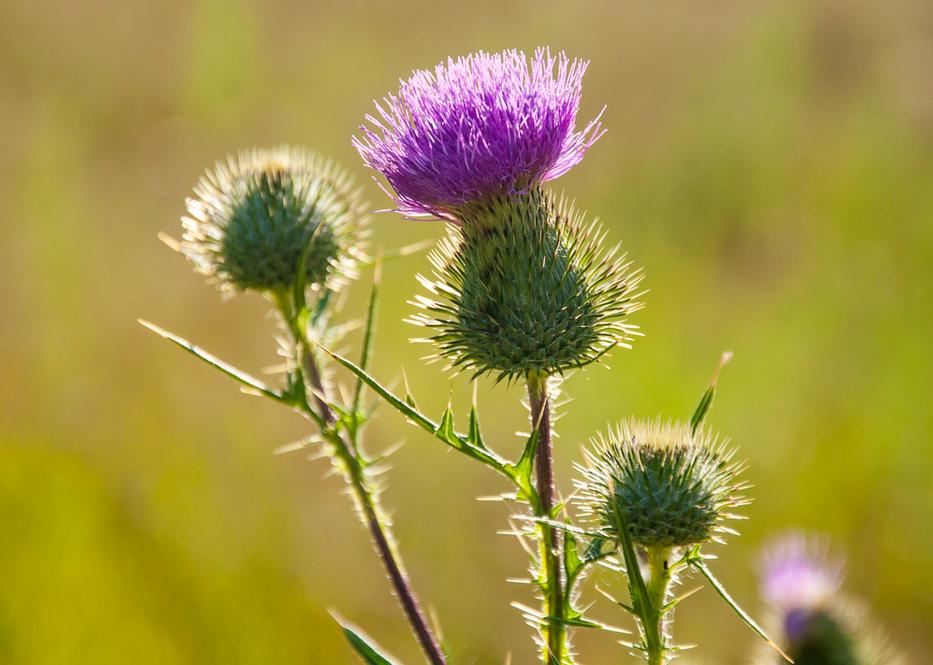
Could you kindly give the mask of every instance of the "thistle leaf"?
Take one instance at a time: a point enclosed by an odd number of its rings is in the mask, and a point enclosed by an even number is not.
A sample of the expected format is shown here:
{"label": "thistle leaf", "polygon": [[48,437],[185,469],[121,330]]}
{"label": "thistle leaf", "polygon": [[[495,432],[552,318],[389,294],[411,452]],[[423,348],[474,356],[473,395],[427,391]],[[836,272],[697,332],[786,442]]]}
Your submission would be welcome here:
{"label": "thistle leaf", "polygon": [[454,428],[454,420],[452,410],[449,404],[443,414],[440,422],[434,433],[436,437],[455,448],[459,448],[463,445],[463,441],[457,435]]}
{"label": "thistle leaf", "polygon": [[364,370],[349,360],[323,347],[319,347],[326,353],[358,378],[390,405],[416,425],[457,450],[491,467],[515,481],[516,479],[508,463],[489,450],[472,445],[467,438],[455,432],[453,425],[453,415],[449,408],[445,412],[440,423],[436,423],[419,411],[407,401],[403,401]]}
{"label": "thistle leaf", "polygon": [[643,577],[629,530],[628,521],[623,511],[616,505],[613,516],[616,522],[616,526],[630,588],[633,604],[636,609],[643,608],[653,609],[645,581]]}
{"label": "thistle leaf", "polygon": [[690,423],[692,433],[694,434],[704,419],[712,404],[715,393],[715,386],[709,386],[704,393],[694,413],[691,418]]}
{"label": "thistle leaf", "polygon": [[259,394],[280,402],[289,402],[283,394],[256,378],[223,361],[185,339],[158,326],[140,318],[139,323],[148,329],[178,346],[224,374],[232,378],[242,385]]}
{"label": "thistle leaf", "polygon": [[470,444],[479,448],[487,449],[482,436],[477,404],[477,385],[474,381],[473,386],[473,396],[469,418],[467,439]]}
{"label": "thistle leaf", "polygon": [[332,617],[341,627],[344,634],[356,652],[364,662],[370,665],[398,665],[397,661],[385,654],[382,648],[376,644],[374,640],[356,626],[348,622],[335,613],[331,612]]}
{"label": "thistle leaf", "polygon": [[[377,259],[370,294],[363,336],[362,350],[360,360],[360,368],[365,371],[368,367],[372,351],[376,312],[378,304],[379,288],[381,273],[381,259]],[[357,377],[351,411],[355,414],[359,409],[363,385],[363,380]]]}
{"label": "thistle leaf", "polygon": [[529,436],[524,447],[522,454],[518,461],[513,465],[508,465],[507,469],[509,474],[520,488],[527,496],[530,502],[536,495],[532,478],[535,455],[540,437],[538,428],[536,427]]}
{"label": "thistle leaf", "polygon": [[690,421],[691,430],[694,435],[702,423],[711,407],[716,393],[716,387],[721,370],[732,359],[732,352],[724,352],[707,388],[703,394],[697,407]]}
{"label": "thistle leaf", "polygon": [[726,603],[743,621],[750,628],[789,663],[793,664],[794,661],[777,646],[765,632],[732,598],[721,583],[712,573],[700,557],[699,553],[689,558],[688,563],[702,574],[714,589]]}

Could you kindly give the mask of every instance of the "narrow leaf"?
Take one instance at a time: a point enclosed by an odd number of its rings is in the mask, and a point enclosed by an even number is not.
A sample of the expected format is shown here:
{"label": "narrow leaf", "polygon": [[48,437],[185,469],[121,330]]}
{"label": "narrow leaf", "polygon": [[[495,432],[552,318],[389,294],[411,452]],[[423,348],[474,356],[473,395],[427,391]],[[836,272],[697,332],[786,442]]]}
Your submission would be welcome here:
{"label": "narrow leaf", "polygon": [[[359,367],[365,371],[368,367],[372,351],[373,337],[378,300],[381,271],[381,260],[377,258],[370,294],[363,337],[363,344]],[[359,409],[363,385],[363,380],[357,377],[354,393],[352,412],[356,413]]]}
{"label": "narrow leaf", "polygon": [[493,468],[514,480],[513,475],[505,462],[491,451],[473,446],[462,436],[456,433],[453,428],[453,416],[449,409],[445,413],[441,423],[436,423],[419,411],[412,405],[398,397],[369,374],[349,360],[321,346],[322,350],[347,369],[381,397],[391,406],[419,427],[435,436],[457,450]]}
{"label": "narrow leaf", "polygon": [[404,416],[426,431],[434,434],[439,426],[405,401],[401,400],[369,374],[351,361],[321,346],[323,351],[333,358],[338,363],[342,365]]}
{"label": "narrow leaf", "polygon": [[376,644],[374,640],[356,626],[348,622],[335,613],[331,612],[332,617],[341,627],[344,634],[354,649],[364,662],[370,665],[397,665],[397,661],[385,654],[384,650]]}
{"label": "narrow leaf", "polygon": [[477,404],[477,383],[473,382],[473,396],[469,418],[467,439],[470,444],[479,448],[485,449],[486,446],[482,436]]}
{"label": "narrow leaf", "polygon": [[691,558],[689,564],[700,571],[714,589],[722,598],[726,603],[743,621],[750,628],[789,663],[793,664],[794,661],[777,646],[764,631],[734,600],[728,593],[720,582],[712,573],[703,561],[698,558]]}
{"label": "narrow leaf", "polygon": [[185,339],[170,332],[148,321],[140,319],[139,323],[151,331],[175,344],[221,372],[254,391],[277,401],[287,401],[282,394],[258,379],[217,358],[208,352]]}
{"label": "narrow leaf", "polygon": [[633,598],[634,607],[657,609],[652,607],[646,584],[639,564],[628,526],[628,521],[623,511],[614,503],[613,513],[617,534],[618,532],[627,575]]}
{"label": "narrow leaf", "polygon": [[702,423],[711,408],[715,395],[717,382],[722,369],[732,359],[732,352],[724,352],[721,357],[708,386],[701,399],[690,421],[692,433],[696,434],[696,431]]}
{"label": "narrow leaf", "polygon": [[457,435],[454,428],[454,420],[451,406],[448,404],[436,429],[434,433],[436,437],[455,448],[462,449],[464,442]]}

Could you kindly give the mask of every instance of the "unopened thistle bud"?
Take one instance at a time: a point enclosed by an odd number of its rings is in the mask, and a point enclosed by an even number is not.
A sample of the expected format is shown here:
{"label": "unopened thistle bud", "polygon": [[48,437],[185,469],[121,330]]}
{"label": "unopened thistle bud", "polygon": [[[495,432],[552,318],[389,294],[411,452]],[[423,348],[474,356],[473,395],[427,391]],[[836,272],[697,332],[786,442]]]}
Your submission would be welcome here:
{"label": "unopened thistle bud", "polygon": [[[831,557],[826,542],[796,531],[778,538],[766,548],[762,557],[762,595],[774,611],[783,630],[787,652],[797,665],[891,665],[902,662],[869,623],[866,613],[859,603],[845,596],[840,590],[842,579],[842,561]],[[770,653],[761,653],[758,663],[777,662]]]}
{"label": "unopened thistle bud", "polygon": [[181,249],[199,271],[212,277],[223,289],[273,291],[290,288],[304,269],[307,286],[335,288],[354,275],[362,217],[360,198],[347,175],[328,161],[300,148],[282,147],[271,150],[251,150],[229,158],[204,174],[187,202],[188,216],[182,218],[184,232]]}
{"label": "unopened thistle bud", "polygon": [[737,480],[743,464],[733,461],[734,451],[703,428],[692,434],[689,424],[655,421],[626,420],[606,435],[598,436],[594,449],[586,451],[587,465],[577,467],[583,477],[577,482],[581,512],[607,540],[618,543],[620,539],[619,524],[627,524],[630,537],[635,545],[648,549],[668,549],[686,547],[720,539],[724,533],[733,532],[723,523],[734,516],[729,510],[748,502],[741,494],[746,485]]}

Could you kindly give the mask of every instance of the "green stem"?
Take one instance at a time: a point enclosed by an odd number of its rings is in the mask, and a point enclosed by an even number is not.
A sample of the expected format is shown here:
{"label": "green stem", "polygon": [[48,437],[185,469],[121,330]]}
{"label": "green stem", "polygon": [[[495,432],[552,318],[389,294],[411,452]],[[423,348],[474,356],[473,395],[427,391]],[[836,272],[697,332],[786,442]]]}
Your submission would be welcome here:
{"label": "green stem", "polygon": [[669,564],[671,552],[670,548],[652,547],[644,550],[647,557],[648,577],[646,581],[647,597],[647,607],[639,607],[648,665],[664,665],[669,659],[667,616],[664,608],[673,579]]}
{"label": "green stem", "polygon": [[[542,652],[542,660],[545,665],[561,665],[567,653],[566,610],[563,592],[561,545],[560,533],[549,525],[539,524],[540,540],[541,577],[543,588],[543,612],[546,617],[544,646]],[[555,492],[550,406],[547,391],[547,375],[538,374],[527,377],[532,429],[536,427],[539,436],[535,463],[538,500],[534,507],[536,516],[550,519],[554,518]]]}
{"label": "green stem", "polygon": [[[359,452],[354,437],[347,433],[345,428],[338,428],[336,415],[328,404],[320,370],[290,299],[286,294],[276,294],[275,302],[293,337],[302,371],[314,393],[315,411],[323,424],[322,435],[333,444],[335,456],[340,462],[351,488],[353,499],[368,529],[404,612],[428,660],[431,665],[446,665],[446,658],[438,640],[431,629],[413,589],[397,548],[375,494],[367,482],[363,459]],[[310,410],[311,406],[306,402],[304,406]]]}

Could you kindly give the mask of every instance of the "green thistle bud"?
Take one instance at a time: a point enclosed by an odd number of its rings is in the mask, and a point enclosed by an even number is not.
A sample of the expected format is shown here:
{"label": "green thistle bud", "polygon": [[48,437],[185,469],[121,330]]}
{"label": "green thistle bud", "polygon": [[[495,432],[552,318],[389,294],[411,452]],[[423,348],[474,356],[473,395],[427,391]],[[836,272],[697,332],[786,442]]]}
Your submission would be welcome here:
{"label": "green thistle bud", "polygon": [[577,465],[583,477],[576,483],[580,493],[581,513],[595,523],[598,530],[610,541],[619,542],[619,515],[624,516],[632,541],[638,546],[654,549],[685,547],[719,539],[723,533],[733,532],[723,524],[726,519],[736,517],[727,511],[748,501],[739,494],[746,486],[736,479],[743,465],[733,461],[734,451],[703,428],[693,435],[687,423],[627,420],[604,436],[599,434],[594,450],[586,452],[587,466]]}
{"label": "green thistle bud", "polygon": [[433,297],[417,296],[415,304],[423,310],[410,319],[435,331],[431,339],[453,367],[473,370],[477,375],[492,371],[501,381],[536,374],[552,374],[589,364],[617,345],[627,347],[637,331],[621,320],[640,307],[635,290],[642,278],[641,271],[629,271],[630,264],[616,258],[616,249],[604,254],[599,247],[605,236],[594,222],[586,226],[570,204],[554,198],[537,187],[523,195],[491,197],[484,202],[467,204],[457,211],[458,224],[452,225],[449,235],[430,256],[435,269],[434,279],[418,277]]}
{"label": "green thistle bud", "polygon": [[306,283],[313,288],[336,288],[354,275],[362,222],[362,208],[359,197],[348,176],[330,162],[300,148],[282,147],[277,149],[247,151],[218,164],[203,175],[186,204],[188,215],[182,219],[184,232],[181,249],[198,270],[214,278],[224,289],[270,291],[286,289],[294,285],[303,267],[306,272]]}

